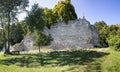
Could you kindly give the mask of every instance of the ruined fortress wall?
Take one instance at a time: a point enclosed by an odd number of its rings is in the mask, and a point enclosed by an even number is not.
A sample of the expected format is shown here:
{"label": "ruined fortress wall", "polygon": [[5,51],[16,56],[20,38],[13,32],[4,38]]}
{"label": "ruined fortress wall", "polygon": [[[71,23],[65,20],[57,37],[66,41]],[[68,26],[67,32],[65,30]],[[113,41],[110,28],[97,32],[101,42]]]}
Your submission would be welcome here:
{"label": "ruined fortress wall", "polygon": [[[99,45],[99,36],[97,31],[95,27],[88,22],[87,20],[83,18],[84,19],[73,20],[68,22],[68,24],[64,23],[65,22],[60,22],[51,27],[51,29],[44,28],[46,29],[44,30],[46,35],[49,35],[50,34],[53,39],[53,41],[52,41],[50,46],[49,47],[53,49],[64,49],[66,48],[73,49],[90,48],[94,46],[94,45],[97,46]],[[21,43],[22,47],[22,50],[28,51],[29,50],[34,50],[38,48],[32,44],[34,44],[34,40],[35,40],[34,34],[30,34],[32,35],[26,35],[22,41]]]}
{"label": "ruined fortress wall", "polygon": [[68,24],[62,22],[60,23],[55,24],[55,26],[52,26],[50,30],[46,29],[45,31],[47,35],[50,34],[52,36],[53,40],[51,43],[50,47],[55,49],[70,48],[74,49],[78,48],[76,49],[85,48],[90,48],[94,46],[95,45],[99,45],[98,38],[99,40],[99,36],[97,31],[94,26],[93,26],[85,19],[79,19],[77,20],[69,21]]}

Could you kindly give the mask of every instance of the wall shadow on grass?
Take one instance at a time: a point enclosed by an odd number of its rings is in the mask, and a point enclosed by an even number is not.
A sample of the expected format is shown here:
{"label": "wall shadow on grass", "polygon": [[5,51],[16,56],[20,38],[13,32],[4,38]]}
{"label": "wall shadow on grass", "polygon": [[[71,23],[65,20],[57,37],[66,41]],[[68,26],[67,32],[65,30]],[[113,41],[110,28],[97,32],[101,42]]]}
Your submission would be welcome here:
{"label": "wall shadow on grass", "polygon": [[109,54],[109,53],[98,52],[94,51],[89,51],[78,50],[74,51],[55,51],[50,53],[38,54],[25,54],[15,55],[13,56],[12,54],[12,57],[6,58],[2,60],[0,60],[0,64],[7,65],[14,65],[12,64],[22,67],[30,67],[28,68],[35,67],[45,66],[48,65],[53,66],[57,66],[72,65],[84,65],[95,60],[95,58],[99,58]]}

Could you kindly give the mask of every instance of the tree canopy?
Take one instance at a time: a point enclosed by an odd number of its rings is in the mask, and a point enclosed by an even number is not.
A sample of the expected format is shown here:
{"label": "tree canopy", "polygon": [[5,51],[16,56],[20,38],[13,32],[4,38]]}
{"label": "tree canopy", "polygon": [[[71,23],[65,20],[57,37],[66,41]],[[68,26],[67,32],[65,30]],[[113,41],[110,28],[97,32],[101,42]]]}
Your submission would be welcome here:
{"label": "tree canopy", "polygon": [[53,14],[55,15],[57,22],[59,21],[63,21],[67,23],[69,20],[73,20],[77,19],[77,15],[75,11],[74,7],[71,3],[71,0],[67,0],[63,1],[59,1],[57,5],[55,5],[55,7],[53,9]]}
{"label": "tree canopy", "polygon": [[112,25],[108,26],[104,21],[98,21],[100,22],[96,22],[94,25],[98,30],[99,32],[100,40],[99,40],[102,47],[109,47],[115,50],[120,51],[120,25]]}
{"label": "tree canopy", "polygon": [[98,30],[99,32],[104,26],[108,26],[107,25],[104,21],[98,21],[100,22],[95,22],[94,25]]}
{"label": "tree canopy", "polygon": [[54,15],[52,11],[52,9],[44,8],[44,14],[45,14],[44,18],[46,26],[50,29],[51,26],[55,24],[53,23],[57,23],[56,22],[55,20],[56,20]]}
{"label": "tree canopy", "polygon": [[26,19],[26,24],[28,25],[29,29],[30,32],[34,32],[34,29],[43,30],[45,26],[44,16],[44,12],[43,8],[40,8],[38,4],[34,4],[32,7],[31,11],[29,11],[27,16]]}
{"label": "tree canopy", "polygon": [[9,43],[8,44],[7,46],[9,46],[5,49],[5,53],[10,53],[9,49],[10,43],[10,25],[16,22],[18,21],[16,20],[18,20],[16,16],[17,16],[17,13],[18,15],[21,11],[25,10],[25,9],[28,5],[28,0],[0,0],[0,14],[1,16],[0,17],[4,19],[1,19],[1,21],[6,20],[6,21],[0,23],[3,23],[7,25],[7,34],[4,35],[7,35],[7,41],[5,41]]}
{"label": "tree canopy", "polygon": [[51,14],[49,9],[46,9],[40,8],[38,4],[34,4],[32,7],[31,11],[28,12],[28,16],[26,18],[26,23],[28,26],[28,28],[30,32],[35,34],[35,40],[34,45],[39,46],[39,53],[40,51],[40,46],[46,45],[50,43],[50,36],[47,36],[45,35],[43,29],[44,31],[45,26],[50,26],[47,24],[52,24],[51,21],[51,16],[49,19],[49,17]]}

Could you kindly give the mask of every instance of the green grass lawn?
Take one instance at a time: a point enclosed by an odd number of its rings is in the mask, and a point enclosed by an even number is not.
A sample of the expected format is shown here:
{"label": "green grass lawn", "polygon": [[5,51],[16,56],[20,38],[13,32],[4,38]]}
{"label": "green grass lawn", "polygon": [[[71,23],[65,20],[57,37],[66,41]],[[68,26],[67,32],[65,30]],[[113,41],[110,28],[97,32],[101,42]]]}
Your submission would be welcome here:
{"label": "green grass lawn", "polygon": [[115,51],[111,49],[107,50],[107,52],[110,53],[108,56],[106,56],[102,64],[103,70],[105,72],[120,72],[120,52]]}
{"label": "green grass lawn", "polygon": [[1,53],[0,56],[0,72],[111,72],[119,72],[120,70],[119,68],[120,64],[120,53],[109,49],[107,51],[103,52],[91,51],[93,50],[82,51],[76,50],[78,51],[54,51],[48,54],[47,53],[45,54],[41,53],[43,54],[31,53],[33,54],[27,53],[26,53],[18,55],[5,55]]}

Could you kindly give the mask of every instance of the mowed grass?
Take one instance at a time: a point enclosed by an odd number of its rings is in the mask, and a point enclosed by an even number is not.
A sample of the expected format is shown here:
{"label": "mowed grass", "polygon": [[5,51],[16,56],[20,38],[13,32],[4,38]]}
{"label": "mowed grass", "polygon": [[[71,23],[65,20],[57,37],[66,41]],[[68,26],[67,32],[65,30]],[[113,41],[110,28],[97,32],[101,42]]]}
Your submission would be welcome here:
{"label": "mowed grass", "polygon": [[116,51],[113,50],[109,48],[107,51],[109,53],[111,53],[107,56],[106,56],[102,64],[102,67],[104,68],[102,68],[104,72],[120,72],[120,52]]}
{"label": "mowed grass", "polygon": [[[55,51],[48,53],[26,53],[18,55],[8,55],[0,54],[0,72],[111,72],[119,72],[119,71],[115,69],[117,63],[117,66],[120,66],[119,63],[120,65],[119,59],[120,61],[120,53],[115,51],[115,52],[109,49],[109,50],[104,52],[100,52],[89,50],[84,50],[68,51]],[[115,68],[112,69],[112,71],[110,70],[113,65],[113,63]]]}

